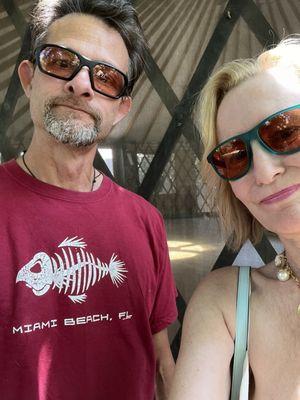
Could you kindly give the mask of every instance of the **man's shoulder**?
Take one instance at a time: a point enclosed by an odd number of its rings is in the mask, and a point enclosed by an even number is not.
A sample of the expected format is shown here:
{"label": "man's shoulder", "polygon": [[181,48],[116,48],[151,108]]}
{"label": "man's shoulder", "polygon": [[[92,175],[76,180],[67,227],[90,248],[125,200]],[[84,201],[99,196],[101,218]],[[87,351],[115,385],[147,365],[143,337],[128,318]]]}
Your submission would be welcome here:
{"label": "man's shoulder", "polygon": [[8,162],[1,163],[0,166],[0,173],[2,173],[6,171],[8,169],[9,169],[12,163],[12,161],[6,161]]}
{"label": "man's shoulder", "polygon": [[137,208],[148,213],[156,215],[160,218],[161,218],[161,214],[159,210],[147,200],[138,194],[131,191],[118,184],[115,182],[113,182],[113,186],[114,190],[124,201],[128,201],[132,206]]}
{"label": "man's shoulder", "polygon": [[11,181],[11,179],[14,174],[13,169],[14,171],[15,160],[11,160],[0,164],[0,185],[2,185],[6,183],[7,181]]}

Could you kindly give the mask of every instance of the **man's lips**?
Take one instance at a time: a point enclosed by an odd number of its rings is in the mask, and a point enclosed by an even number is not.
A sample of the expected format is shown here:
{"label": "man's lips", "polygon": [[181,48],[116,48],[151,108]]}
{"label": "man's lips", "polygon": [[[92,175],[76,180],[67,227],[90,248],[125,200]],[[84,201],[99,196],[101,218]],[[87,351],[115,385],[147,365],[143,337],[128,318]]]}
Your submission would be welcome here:
{"label": "man's lips", "polygon": [[277,202],[283,200],[287,198],[300,189],[300,184],[296,184],[288,187],[265,198],[260,201],[260,203],[265,204],[269,204]]}
{"label": "man's lips", "polygon": [[74,109],[72,110],[83,112],[89,115],[91,114],[87,111],[81,108],[68,104],[56,104],[56,106],[68,107],[69,108]]}

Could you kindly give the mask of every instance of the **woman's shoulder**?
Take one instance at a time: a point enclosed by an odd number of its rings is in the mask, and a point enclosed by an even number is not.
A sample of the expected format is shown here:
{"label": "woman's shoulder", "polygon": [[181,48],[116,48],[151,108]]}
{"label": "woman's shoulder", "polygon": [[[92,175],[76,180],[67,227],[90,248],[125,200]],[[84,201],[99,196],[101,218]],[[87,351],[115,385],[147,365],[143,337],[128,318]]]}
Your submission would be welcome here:
{"label": "woman's shoulder", "polygon": [[229,398],[230,380],[230,373],[229,366],[234,350],[234,327],[229,316],[234,313],[233,301],[238,269],[234,267],[228,267],[215,270],[207,274],[200,282],[188,306],[184,321],[180,353],[177,363],[177,371],[175,377],[177,384],[173,389],[176,399],[207,398],[213,396],[214,399]]}
{"label": "woman's shoulder", "polygon": [[238,267],[232,266],[215,269],[207,274],[200,280],[193,296],[196,298],[200,297],[213,295],[213,296],[217,294],[216,300],[224,296],[228,297],[228,296],[237,285],[238,271]]}
{"label": "woman's shoulder", "polygon": [[238,272],[238,267],[233,266],[229,267],[223,267],[209,272],[199,283],[190,301],[187,314],[190,318],[198,320],[198,324],[202,324],[204,319],[222,320],[225,324],[231,335],[234,335],[237,286]]}

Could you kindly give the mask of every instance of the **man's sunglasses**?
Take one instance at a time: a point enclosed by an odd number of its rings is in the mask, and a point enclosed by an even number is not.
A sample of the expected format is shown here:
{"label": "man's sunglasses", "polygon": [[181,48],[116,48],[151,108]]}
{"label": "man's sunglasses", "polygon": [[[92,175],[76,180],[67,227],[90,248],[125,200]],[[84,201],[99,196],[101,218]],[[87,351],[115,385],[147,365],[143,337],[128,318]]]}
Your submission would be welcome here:
{"label": "man's sunglasses", "polygon": [[128,80],[127,76],[116,68],[108,64],[102,62],[92,61],[86,58],[74,51],[65,47],[53,44],[45,44],[38,47],[35,52],[35,60],[41,72],[56,78],[68,81],[72,80],[76,75],[84,66],[88,66],[91,85],[93,90],[103,95],[113,99],[117,99],[127,94],[128,84]]}
{"label": "man's sunglasses", "polygon": [[282,110],[270,116],[259,123],[256,127],[245,133],[233,137],[217,145],[208,156],[207,160],[213,167],[219,176],[224,179],[229,181],[238,179],[247,174],[251,166],[253,156],[250,141],[257,140],[263,148],[273,154],[280,155],[286,155],[295,153],[300,150],[300,104]]}

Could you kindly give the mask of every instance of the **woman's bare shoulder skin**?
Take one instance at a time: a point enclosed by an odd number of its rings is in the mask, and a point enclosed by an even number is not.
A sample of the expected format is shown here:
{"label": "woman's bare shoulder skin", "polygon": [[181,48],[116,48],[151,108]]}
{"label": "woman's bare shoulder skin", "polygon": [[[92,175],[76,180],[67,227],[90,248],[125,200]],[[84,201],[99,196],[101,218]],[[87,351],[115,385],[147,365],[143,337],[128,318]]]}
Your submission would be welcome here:
{"label": "woman's bare shoulder skin", "polygon": [[235,303],[237,279],[237,267],[228,267],[213,271],[201,280],[189,304],[185,315],[181,348],[177,364],[174,383],[171,393],[170,400],[191,400],[195,399],[228,400],[230,388],[230,362],[233,354],[234,344],[234,328]]}

